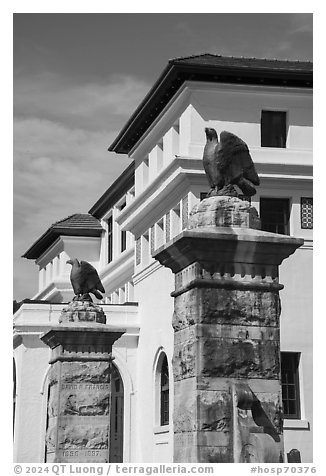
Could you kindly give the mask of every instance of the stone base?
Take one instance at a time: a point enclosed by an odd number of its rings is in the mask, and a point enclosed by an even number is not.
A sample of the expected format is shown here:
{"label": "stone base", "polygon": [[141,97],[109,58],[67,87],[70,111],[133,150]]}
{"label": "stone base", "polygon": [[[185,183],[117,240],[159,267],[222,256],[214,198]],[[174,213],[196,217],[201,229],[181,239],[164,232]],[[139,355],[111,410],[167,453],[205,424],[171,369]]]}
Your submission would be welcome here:
{"label": "stone base", "polygon": [[222,196],[212,196],[203,200],[192,209],[188,223],[188,229],[192,229],[200,227],[236,227],[257,229],[261,229],[260,220],[257,211],[249,202],[240,199],[236,197]]}
{"label": "stone base", "polygon": [[76,300],[70,302],[67,307],[63,309],[59,318],[59,323],[78,322],[95,322],[105,324],[106,322],[106,317],[103,309],[99,306],[88,300]]}
{"label": "stone base", "polygon": [[46,435],[46,462],[97,463],[109,463],[110,434],[111,378],[112,350],[113,343],[122,336],[126,329],[111,328],[106,325],[106,315],[100,306],[95,305],[86,295],[85,299],[77,299],[69,303],[67,307],[63,309],[57,326],[53,326],[50,330],[41,336],[41,340],[52,349],[50,362],[51,366],[49,375],[48,423]]}

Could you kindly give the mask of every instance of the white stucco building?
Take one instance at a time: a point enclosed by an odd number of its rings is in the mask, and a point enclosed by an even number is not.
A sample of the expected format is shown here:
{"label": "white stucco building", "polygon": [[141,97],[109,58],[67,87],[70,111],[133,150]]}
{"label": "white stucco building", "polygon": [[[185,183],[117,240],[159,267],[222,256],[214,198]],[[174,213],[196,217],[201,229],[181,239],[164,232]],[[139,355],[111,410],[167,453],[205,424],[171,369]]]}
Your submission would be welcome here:
{"label": "white stucco building", "polygon": [[74,297],[69,279],[70,266],[66,264],[67,259],[75,257],[89,261],[97,268],[106,291],[103,307],[109,323],[128,330],[114,346],[115,378],[112,448],[112,460],[128,462],[173,462],[173,380],[172,376],[173,330],[172,326],[174,275],[152,258],[151,253],[186,227],[190,210],[210,189],[201,163],[205,140],[205,127],[214,127],[218,133],[225,130],[235,133],[247,143],[262,183],[252,201],[260,214],[263,229],[302,238],[305,244],[281,265],[280,282],[286,286],[282,292],[281,336],[285,450],[299,449],[302,462],[313,461],[312,351],[312,63],[304,62],[221,57],[216,55],[204,54],[170,61],[152,88],[108,150],[130,155],[131,164],[98,200],[88,213],[73,215],[56,223],[37,240],[24,255],[39,267],[39,287],[31,302],[24,303],[14,315],[14,358],[16,370],[14,456],[16,462],[42,462],[46,460],[44,437],[46,430],[47,379],[50,351],[38,337],[57,321],[62,307]]}

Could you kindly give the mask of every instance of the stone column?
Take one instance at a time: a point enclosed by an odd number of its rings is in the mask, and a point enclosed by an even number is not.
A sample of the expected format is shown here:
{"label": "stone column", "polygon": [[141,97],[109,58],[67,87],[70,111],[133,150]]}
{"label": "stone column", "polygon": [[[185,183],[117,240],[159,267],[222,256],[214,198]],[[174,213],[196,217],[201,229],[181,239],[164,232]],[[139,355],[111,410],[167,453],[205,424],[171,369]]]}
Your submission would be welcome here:
{"label": "stone column", "polygon": [[106,318],[102,308],[89,301],[72,301],[62,312],[58,325],[40,337],[52,350],[50,363],[47,425],[46,444],[47,462],[91,462],[98,463],[109,462],[110,435],[111,387],[110,379],[112,360],[112,345],[124,333],[125,329],[113,329],[106,325]]}
{"label": "stone column", "polygon": [[280,334],[279,325],[280,307],[279,290],[283,288],[278,279],[279,266],[303,241],[288,236],[259,231],[260,221],[257,212],[248,202],[236,198],[216,196],[205,199],[192,210],[188,228],[156,252],[155,259],[175,272],[174,311],[173,323],[174,331],[174,353],[173,362],[174,384],[174,462],[279,462],[283,460],[282,409],[280,374]]}

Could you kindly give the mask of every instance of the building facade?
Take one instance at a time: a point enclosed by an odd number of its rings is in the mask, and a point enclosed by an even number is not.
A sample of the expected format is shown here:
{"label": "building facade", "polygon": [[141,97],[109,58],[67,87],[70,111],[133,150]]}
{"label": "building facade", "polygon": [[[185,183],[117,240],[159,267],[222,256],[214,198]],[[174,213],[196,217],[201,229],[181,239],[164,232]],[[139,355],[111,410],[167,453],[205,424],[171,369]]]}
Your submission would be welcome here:
{"label": "building facade", "polygon": [[109,323],[128,330],[113,346],[115,359],[111,446],[111,461],[138,462],[173,462],[173,378],[172,374],[173,334],[172,326],[174,277],[169,269],[164,268],[151,256],[157,249],[185,229],[192,208],[210,190],[202,165],[202,153],[206,141],[204,129],[209,127],[234,133],[246,141],[260,178],[261,184],[251,202],[259,212],[264,230],[304,238],[304,245],[281,265],[280,282],[285,285],[281,293],[281,350],[285,453],[298,449],[303,463],[313,460],[312,431],[313,419],[312,396],[312,208],[312,63],[304,62],[234,58],[205,54],[171,60],[149,92],[108,150],[130,155],[131,164],[109,188],[87,213],[73,215],[52,225],[27,251],[23,257],[34,260],[39,269],[39,288],[32,301],[21,306],[14,316],[14,358],[15,374],[14,457],[17,462],[46,462],[47,379],[50,351],[38,337],[57,321],[62,309],[73,297],[66,260],[75,257],[89,261],[97,268],[106,292],[102,305]]}

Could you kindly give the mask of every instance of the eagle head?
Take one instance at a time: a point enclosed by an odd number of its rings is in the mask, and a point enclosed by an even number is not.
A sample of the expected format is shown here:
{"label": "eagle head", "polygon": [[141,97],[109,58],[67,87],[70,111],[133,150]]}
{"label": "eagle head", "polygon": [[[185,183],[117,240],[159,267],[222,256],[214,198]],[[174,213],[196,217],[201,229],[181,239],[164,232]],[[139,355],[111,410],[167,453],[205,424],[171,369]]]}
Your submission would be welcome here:
{"label": "eagle head", "polygon": [[205,131],[207,140],[218,140],[218,137],[215,129],[213,128],[205,128]]}
{"label": "eagle head", "polygon": [[77,259],[76,258],[74,259],[70,259],[65,262],[68,264],[74,265],[75,263],[79,265],[79,263]]}

